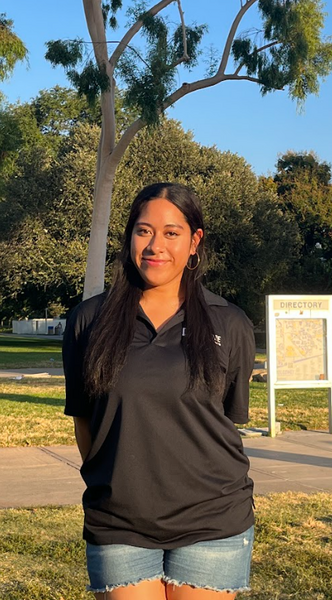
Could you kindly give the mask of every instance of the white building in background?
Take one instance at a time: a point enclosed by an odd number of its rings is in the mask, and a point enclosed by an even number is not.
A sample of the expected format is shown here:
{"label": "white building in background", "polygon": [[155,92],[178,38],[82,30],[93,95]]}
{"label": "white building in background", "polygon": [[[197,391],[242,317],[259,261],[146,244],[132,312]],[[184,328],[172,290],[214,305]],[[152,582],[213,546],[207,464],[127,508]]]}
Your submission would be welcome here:
{"label": "white building in background", "polygon": [[66,325],[66,319],[52,318],[44,319],[44,318],[35,319],[12,320],[12,331],[14,334],[25,335],[33,334],[36,335],[62,335],[65,329]]}

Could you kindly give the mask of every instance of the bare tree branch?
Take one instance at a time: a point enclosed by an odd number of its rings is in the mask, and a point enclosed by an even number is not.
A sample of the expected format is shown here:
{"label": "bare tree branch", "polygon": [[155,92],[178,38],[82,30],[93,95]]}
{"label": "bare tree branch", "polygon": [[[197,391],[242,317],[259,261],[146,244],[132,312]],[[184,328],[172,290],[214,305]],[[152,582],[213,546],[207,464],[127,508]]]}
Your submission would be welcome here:
{"label": "bare tree branch", "polygon": [[180,65],[181,63],[189,61],[187,60],[189,59],[185,56],[182,56],[182,57],[178,59],[173,63],[170,66],[169,64],[169,69],[173,69]]}
{"label": "bare tree branch", "polygon": [[244,6],[240,6],[242,7],[236,16],[233,22],[228,36],[225,45],[224,50],[220,64],[217,74],[223,74],[225,71],[229,57],[232,45],[238,26],[244,15],[249,9],[257,0],[247,0]]}
{"label": "bare tree branch", "polygon": [[274,41],[269,43],[257,49],[257,52],[261,52],[269,48],[277,45],[282,43],[276,40]]}
{"label": "bare tree branch", "polygon": [[181,4],[181,0],[177,0],[178,8],[179,11],[182,28],[183,36],[183,61],[189,60],[189,58],[187,50],[187,45],[186,28],[185,24],[184,15]]}
{"label": "bare tree branch", "polygon": [[[225,80],[245,80],[256,83],[257,84],[262,84],[262,82],[257,78],[251,76],[247,76],[245,75],[241,76],[237,75],[238,76],[230,75],[225,75]],[[284,91],[284,87],[274,87],[273,89],[277,91]]]}
{"label": "bare tree branch", "polygon": [[167,98],[163,106],[164,111],[178,100],[186,95],[195,91],[216,85],[225,80],[245,79],[256,83],[260,83],[259,80],[248,76],[238,76],[238,74],[230,75],[225,75],[225,70],[228,60],[231,48],[238,26],[244,15],[257,0],[247,0],[243,6],[241,2],[241,8],[234,20],[227,38],[223,54],[217,73],[212,77],[207,78],[190,83],[185,83]]}
{"label": "bare tree branch", "polygon": [[186,95],[195,91],[216,85],[225,79],[224,75],[215,75],[215,76],[207,78],[190,83],[185,83],[168,97],[165,101],[163,106],[163,110],[165,110]]}
{"label": "bare tree branch", "polygon": [[232,80],[245,80],[257,83],[261,83],[259,79],[253,77],[247,76],[240,76],[233,74],[220,74],[212,77],[200,80],[190,83],[185,83],[168,97],[165,101],[163,107],[163,111],[168,108],[180,99],[188,94],[198,90],[203,89],[217,85],[223,81]]}
{"label": "bare tree branch", "polygon": [[[185,83],[179,88],[172,93],[165,101],[163,106],[163,110],[165,110],[186,95],[195,91],[196,91],[217,85],[223,81],[230,79],[241,79],[241,76],[229,75],[225,75],[224,71],[219,68],[217,72],[214,76],[203,79],[190,83]],[[258,0],[247,0],[246,4],[252,4]],[[256,80],[256,83],[259,83],[259,80]]]}
{"label": "bare tree branch", "polygon": [[112,164],[115,164],[117,166],[123,155],[125,151],[129,145],[131,141],[138,132],[141,129],[147,124],[143,119],[139,118],[131,124],[126,130],[123,134],[113,150],[111,158]]}
{"label": "bare tree branch", "polygon": [[[139,32],[143,25],[143,21],[140,19],[134,23],[124,36],[111,56],[109,60],[110,65],[113,72],[120,57],[130,42],[133,37]],[[146,14],[153,17],[166,7],[173,2],[178,0],[162,0],[149,9]]]}
{"label": "bare tree branch", "polygon": [[259,79],[254,77],[245,75],[241,76],[233,74],[235,75],[229,75],[225,74],[224,79],[227,80],[245,80],[256,83],[256,84],[260,84],[261,82]]}

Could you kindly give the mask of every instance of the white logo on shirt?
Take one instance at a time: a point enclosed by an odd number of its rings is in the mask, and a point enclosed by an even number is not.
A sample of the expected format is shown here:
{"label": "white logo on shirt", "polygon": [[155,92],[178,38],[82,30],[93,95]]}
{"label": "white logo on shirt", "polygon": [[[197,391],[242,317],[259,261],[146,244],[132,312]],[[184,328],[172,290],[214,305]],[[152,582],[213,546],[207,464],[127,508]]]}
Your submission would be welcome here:
{"label": "white logo on shirt", "polygon": [[221,346],[221,336],[219,335],[214,334],[214,340],[215,344],[218,344],[216,345]]}
{"label": "white logo on shirt", "polygon": [[[216,345],[221,346],[221,337],[220,335],[214,334],[213,336],[215,344],[218,344]],[[186,334],[186,327],[183,327],[182,330],[182,336],[183,338]]]}

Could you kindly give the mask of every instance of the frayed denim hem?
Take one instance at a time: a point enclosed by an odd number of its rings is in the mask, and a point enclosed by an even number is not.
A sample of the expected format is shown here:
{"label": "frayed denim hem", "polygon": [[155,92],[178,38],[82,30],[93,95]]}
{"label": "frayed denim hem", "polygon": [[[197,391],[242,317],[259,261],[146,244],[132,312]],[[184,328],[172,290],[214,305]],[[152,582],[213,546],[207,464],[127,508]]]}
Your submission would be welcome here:
{"label": "frayed denim hem", "polygon": [[174,587],[177,586],[187,585],[194,588],[199,589],[204,589],[212,591],[221,592],[235,593],[240,592],[246,592],[251,590],[251,588],[247,586],[243,587],[233,588],[222,588],[214,587],[206,585],[199,585],[195,584],[185,581],[178,581],[165,576],[164,575],[163,580],[166,584],[173,584]]}
{"label": "frayed denim hem", "polygon": [[122,587],[126,587],[130,585],[136,585],[144,581],[147,581],[162,580],[163,576],[162,574],[149,578],[142,578],[136,581],[132,582],[133,581],[126,582],[112,586],[107,585],[103,588],[94,588],[88,585],[86,587],[86,591],[88,591],[94,593],[102,593],[111,592],[116,589]]}

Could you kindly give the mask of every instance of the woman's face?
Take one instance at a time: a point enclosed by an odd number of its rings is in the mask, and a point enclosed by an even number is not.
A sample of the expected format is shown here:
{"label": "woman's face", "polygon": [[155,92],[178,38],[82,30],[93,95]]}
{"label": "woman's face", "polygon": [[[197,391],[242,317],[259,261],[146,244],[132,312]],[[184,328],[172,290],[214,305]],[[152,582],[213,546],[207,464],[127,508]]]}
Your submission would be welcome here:
{"label": "woman's face", "polygon": [[176,206],[166,199],[156,198],[146,203],[141,212],[134,226],[131,241],[131,258],[148,288],[180,284],[184,270],[190,255],[195,253],[200,240],[204,232],[199,228],[193,235],[183,214]]}

